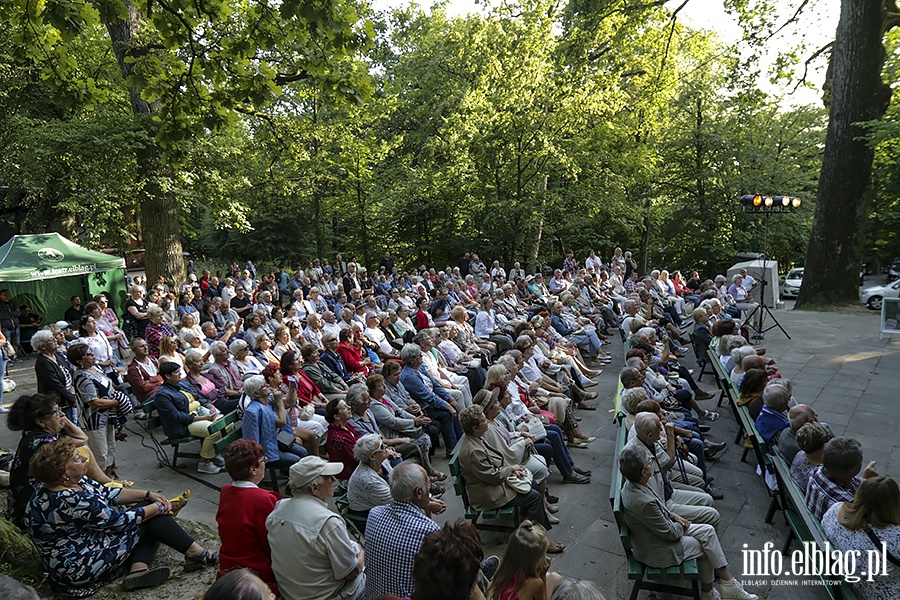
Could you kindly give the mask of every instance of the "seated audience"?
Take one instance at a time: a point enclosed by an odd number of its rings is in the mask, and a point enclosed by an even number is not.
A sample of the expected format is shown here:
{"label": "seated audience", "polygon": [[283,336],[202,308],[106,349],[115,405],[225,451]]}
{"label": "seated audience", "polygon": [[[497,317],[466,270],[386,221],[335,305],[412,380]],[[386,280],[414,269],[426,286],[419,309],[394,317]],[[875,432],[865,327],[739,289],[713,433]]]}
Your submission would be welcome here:
{"label": "seated audience", "polygon": [[138,403],[143,404],[151,397],[162,383],[162,379],[158,373],[159,365],[158,361],[149,355],[148,345],[143,338],[136,337],[132,341],[130,347],[134,356],[128,368],[126,378]]}
{"label": "seated audience", "polygon": [[807,489],[810,475],[823,461],[825,446],[832,436],[824,426],[815,422],[808,422],[801,427],[796,436],[799,449],[790,466],[791,477],[804,493]]}
{"label": "seated audience", "polygon": [[371,508],[389,503],[391,500],[389,484],[391,469],[388,459],[388,449],[379,434],[366,434],[359,438],[354,445],[353,453],[358,465],[348,480],[347,489],[347,497],[350,511],[357,516],[367,518]]}
{"label": "seated audience", "polygon": [[[307,455],[306,449],[294,442],[289,445],[279,443],[278,432],[283,431],[287,421],[283,398],[281,390],[270,388],[262,375],[253,375],[244,382],[243,412],[241,433],[243,438],[251,440],[261,445],[264,449],[267,466],[286,472],[290,466]],[[292,429],[288,427],[287,432],[293,435]]]}
{"label": "seated audience", "polygon": [[[857,440],[846,437],[835,437],[826,443],[821,465],[815,468],[810,475],[806,493],[806,502],[809,509],[819,520],[834,503],[851,501],[862,480],[877,476],[875,469],[875,462],[871,461],[863,471],[863,456],[861,445]],[[863,477],[858,476],[862,470]]]}
{"label": "seated audience", "polygon": [[654,494],[663,500],[668,510],[680,515],[692,522],[711,525],[717,528],[720,518],[719,513],[713,506],[712,496],[696,489],[672,489],[671,485],[666,485],[667,471],[676,463],[674,423],[666,423],[665,430],[666,446],[659,443],[663,436],[663,426],[658,416],[647,411],[636,415],[634,421],[635,436],[627,442],[625,448],[636,448],[644,453],[652,465],[652,470],[648,485]]}
{"label": "seated audience", "polygon": [[[472,405],[462,412],[461,421],[465,434],[461,441],[459,451],[459,464],[465,480],[470,503],[476,510],[483,511],[508,506],[517,506],[521,508],[523,517],[537,522],[547,529],[551,528],[543,500],[538,491],[533,488],[524,493],[516,491],[508,481],[508,477],[523,478],[529,474],[526,468],[519,464],[507,464],[501,452],[487,444],[483,438],[489,426],[488,422],[480,405]],[[563,551],[564,545],[558,542],[551,542],[547,552],[556,553]]]}
{"label": "seated audience", "polygon": [[786,429],[790,428],[790,422],[787,415],[788,408],[791,397],[790,392],[784,386],[776,384],[768,384],[762,393],[763,405],[755,423],[756,428],[764,440],[770,447],[777,444],[780,434]]}
{"label": "seated audience", "polygon": [[813,408],[805,404],[798,404],[789,408],[788,417],[791,426],[782,432],[779,438],[777,448],[782,457],[791,465],[795,456],[800,450],[796,437],[801,427],[809,422],[818,422],[818,415]]}
{"label": "seated audience", "polygon": [[457,412],[456,402],[450,395],[423,367],[422,348],[415,344],[405,344],[401,352],[401,359],[404,365],[401,371],[400,380],[410,395],[423,409],[426,415],[439,425],[445,446],[445,454],[449,458],[462,432]]}
{"label": "seated audience", "polygon": [[94,457],[88,445],[88,436],[76,424],[72,423],[59,407],[57,395],[49,394],[21,395],[11,407],[7,420],[7,427],[12,431],[22,431],[21,437],[10,469],[9,484],[12,500],[7,506],[6,518],[24,530],[24,516],[27,505],[35,491],[41,484],[29,476],[28,469],[31,458],[42,445],[64,438],[72,439],[78,448],[88,460],[88,476],[103,485],[113,481],[105,473]]}
{"label": "seated audience", "polygon": [[591,582],[580,580],[564,579],[556,588],[549,600],[605,600],[604,596],[596,586]]}
{"label": "seated audience", "polygon": [[220,473],[225,460],[215,454],[214,442],[222,437],[220,432],[211,436],[208,431],[209,427],[219,414],[216,408],[210,404],[202,405],[191,392],[192,386],[182,380],[181,367],[174,363],[168,362],[160,366],[159,372],[164,381],[154,396],[156,409],[161,421],[162,430],[168,438],[181,438],[195,436],[203,438],[200,454],[202,460],[198,465],[198,472],[209,474]]}
{"label": "seated audience", "polygon": [[390,494],[392,501],[388,504],[373,507],[369,512],[365,532],[366,570],[366,585],[364,599],[371,600],[382,594],[392,593],[409,597],[413,589],[413,564],[425,537],[440,527],[427,515],[441,513],[446,508],[442,502],[431,497],[429,477],[421,466],[411,462],[403,462],[394,468],[390,481]]}
{"label": "seated audience", "polygon": [[249,568],[236,568],[221,576],[205,593],[200,600],[277,600],[277,593],[271,590],[267,583]]}
{"label": "seated audience", "polygon": [[[476,600],[484,597],[478,585],[481,575],[481,562],[484,556],[478,531],[470,522],[458,521],[454,523],[445,523],[443,527],[426,536],[415,559],[413,570],[413,591],[408,600]],[[399,596],[392,594],[384,594],[375,600],[401,600]]]}
{"label": "seated audience", "polygon": [[328,428],[326,442],[327,453],[330,459],[340,463],[344,466],[343,470],[336,474],[338,480],[347,481],[357,466],[358,462],[354,456],[353,450],[357,441],[361,436],[349,423],[353,413],[345,400],[341,398],[335,398],[330,401],[326,407],[326,413],[325,418],[328,423]]}
{"label": "seated audience", "polygon": [[240,439],[231,443],[224,451],[225,468],[233,481],[221,489],[216,517],[218,532],[222,542],[219,554],[219,571],[217,577],[222,579],[230,571],[242,567],[250,568],[277,594],[277,586],[271,563],[271,558],[265,523],[280,497],[277,493],[259,488],[258,484],[264,479],[267,465],[263,448],[255,441],[248,439]]}
{"label": "seated audience", "polygon": [[[677,565],[690,558],[698,559],[701,587],[701,600],[726,599],[757,600],[757,596],[746,592],[739,581],[733,578],[714,527],[709,524],[694,523],[671,510],[666,501],[649,486],[654,470],[652,465],[653,459],[647,452],[638,446],[626,445],[620,455],[618,467],[626,480],[622,490],[622,505],[631,534],[632,548],[635,558],[651,567],[664,568]],[[713,587],[714,575],[720,579],[718,594]]]}

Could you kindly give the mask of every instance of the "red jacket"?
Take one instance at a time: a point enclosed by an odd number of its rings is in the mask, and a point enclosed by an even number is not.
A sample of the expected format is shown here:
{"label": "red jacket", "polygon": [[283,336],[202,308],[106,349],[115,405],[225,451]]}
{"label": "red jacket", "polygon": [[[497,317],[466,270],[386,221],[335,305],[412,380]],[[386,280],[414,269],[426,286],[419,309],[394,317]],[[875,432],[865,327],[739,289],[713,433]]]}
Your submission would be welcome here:
{"label": "red jacket", "polygon": [[221,543],[219,554],[219,570],[217,578],[222,576],[231,569],[238,567],[250,567],[263,579],[277,596],[277,586],[271,563],[270,548],[267,538],[266,519],[274,508],[280,496],[274,492],[258,488],[242,488],[227,484],[222,489],[216,517]]}
{"label": "red jacket", "polygon": [[[128,368],[126,378],[138,402],[143,403],[152,396],[163,382],[163,378],[159,375],[150,376],[137,360],[132,360]],[[158,361],[152,357],[148,357],[148,360],[155,364],[158,370]]]}

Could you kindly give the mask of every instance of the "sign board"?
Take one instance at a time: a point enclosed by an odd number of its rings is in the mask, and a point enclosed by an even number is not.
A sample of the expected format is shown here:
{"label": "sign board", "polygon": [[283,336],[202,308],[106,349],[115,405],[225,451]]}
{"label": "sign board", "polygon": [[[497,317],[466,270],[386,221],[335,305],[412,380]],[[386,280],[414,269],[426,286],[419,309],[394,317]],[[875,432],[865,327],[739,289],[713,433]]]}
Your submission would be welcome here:
{"label": "sign board", "polygon": [[900,334],[900,298],[884,298],[882,302],[880,332],[879,340],[881,340],[884,334],[893,335]]}

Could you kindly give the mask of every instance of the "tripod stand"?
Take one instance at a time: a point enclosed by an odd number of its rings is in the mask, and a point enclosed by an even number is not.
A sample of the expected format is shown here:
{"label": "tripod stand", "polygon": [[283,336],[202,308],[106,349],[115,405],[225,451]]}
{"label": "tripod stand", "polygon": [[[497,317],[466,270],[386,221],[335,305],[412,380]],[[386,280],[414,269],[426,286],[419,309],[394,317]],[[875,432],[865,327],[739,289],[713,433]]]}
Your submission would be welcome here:
{"label": "tripod stand", "polygon": [[[768,284],[767,275],[768,237],[770,212],[765,212],[764,253],[760,259],[762,263],[762,275],[760,279],[761,287],[760,302],[756,308],[748,315],[747,321],[751,323],[755,314],[759,311],[757,326],[747,325],[756,332],[750,339],[757,341],[764,340],[764,333],[776,327],[790,340],[791,337],[778,321],[767,304],[766,301],[766,288]],[[765,328],[765,318],[767,314],[774,324]]]}

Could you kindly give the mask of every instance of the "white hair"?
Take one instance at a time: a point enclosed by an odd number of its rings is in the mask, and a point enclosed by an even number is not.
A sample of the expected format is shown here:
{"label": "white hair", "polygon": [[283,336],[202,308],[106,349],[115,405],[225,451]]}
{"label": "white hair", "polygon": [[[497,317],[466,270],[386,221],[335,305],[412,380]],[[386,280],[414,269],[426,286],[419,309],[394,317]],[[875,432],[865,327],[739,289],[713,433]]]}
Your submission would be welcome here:
{"label": "white hair", "polygon": [[382,438],[380,434],[368,434],[358,439],[355,444],[353,450],[353,457],[361,464],[368,464],[372,457],[379,449],[382,443]]}

